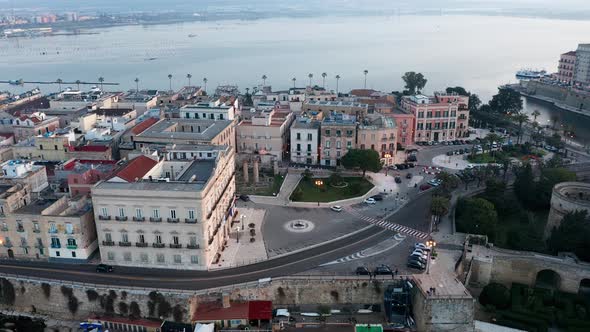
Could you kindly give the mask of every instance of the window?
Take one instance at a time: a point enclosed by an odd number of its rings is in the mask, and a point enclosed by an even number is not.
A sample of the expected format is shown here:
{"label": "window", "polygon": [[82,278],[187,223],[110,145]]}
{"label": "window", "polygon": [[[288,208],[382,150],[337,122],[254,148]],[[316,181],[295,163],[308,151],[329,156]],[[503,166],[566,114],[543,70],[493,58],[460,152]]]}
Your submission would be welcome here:
{"label": "window", "polygon": [[178,245],[179,243],[179,237],[177,236],[173,236],[173,244]]}
{"label": "window", "polygon": [[298,144],[296,146],[296,151],[301,151],[301,146],[302,145]]}
{"label": "window", "polygon": [[427,118],[432,118],[432,112],[427,112]]}
{"label": "window", "polygon": [[157,262],[160,263],[164,263],[165,261],[164,255],[162,254],[157,254],[156,259]]}
{"label": "window", "polygon": [[154,218],[158,218],[160,217],[159,210],[160,209],[153,209],[152,213],[152,217]]}
{"label": "window", "polygon": [[341,151],[336,151],[336,157],[339,158],[341,157]]}
{"label": "window", "polygon": [[330,157],[330,152],[331,151],[327,150],[325,152],[325,157]]}
{"label": "window", "polygon": [[140,256],[140,261],[143,263],[147,263],[148,261],[148,255],[145,253],[141,253]]}
{"label": "window", "polygon": [[341,132],[342,131],[338,130],[336,132],[337,137],[341,137]]}
{"label": "window", "polygon": [[138,237],[138,242],[141,243],[145,243],[145,238],[144,234],[139,234]]}
{"label": "window", "polygon": [[40,231],[40,227],[38,222],[34,222],[33,224],[33,228],[35,232],[39,232]]}
{"label": "window", "polygon": [[111,233],[105,233],[105,241],[108,242],[112,242],[112,237]]}
{"label": "window", "polygon": [[196,219],[195,216],[195,211],[193,209],[189,209],[191,210],[188,210],[188,218],[192,220]]}
{"label": "window", "polygon": [[194,255],[192,255],[191,258],[191,263],[194,264],[198,264],[198,256]]}
{"label": "window", "polygon": [[352,141],[347,141],[347,149],[352,149]]}
{"label": "window", "polygon": [[56,145],[54,145],[54,150],[58,150],[58,146]]}
{"label": "window", "polygon": [[141,219],[143,216],[142,209],[138,208],[136,208],[135,211],[136,218]]}
{"label": "window", "polygon": [[181,255],[176,254],[175,256],[174,254],[174,263],[179,264],[181,263]]}
{"label": "window", "polygon": [[67,223],[65,224],[66,228],[66,234],[72,234],[74,233],[74,229],[72,224],[71,223]]}
{"label": "window", "polygon": [[17,221],[17,231],[20,232],[24,232],[24,227],[22,221]]}
{"label": "window", "polygon": [[57,233],[57,227],[55,223],[50,223],[50,226],[49,233]]}
{"label": "window", "polygon": [[337,149],[341,149],[341,141],[337,141],[336,143],[336,147]]}
{"label": "window", "polygon": [[128,233],[124,232],[122,232],[121,235],[121,242],[125,242],[125,243],[129,242],[128,235]]}
{"label": "window", "polygon": [[43,150],[43,145],[40,145],[39,148],[41,150]]}
{"label": "window", "polygon": [[176,219],[176,211],[175,209],[171,209],[170,212],[170,216],[172,219]]}
{"label": "window", "polygon": [[440,111],[436,111],[438,112],[435,112],[435,117],[438,117],[436,118],[440,117],[440,113],[441,115]]}
{"label": "window", "polygon": [[312,140],[312,135],[313,134],[309,133],[307,135],[307,140],[310,141]]}
{"label": "window", "polygon": [[351,137],[353,135],[353,131],[351,130],[347,130],[347,136]]}
{"label": "window", "polygon": [[162,243],[162,239],[161,235],[156,235],[155,237],[155,241],[157,244],[161,244]]}
{"label": "window", "polygon": [[78,245],[76,243],[76,239],[72,238],[68,238],[67,241],[67,245],[70,246],[74,246]]}
{"label": "window", "polygon": [[327,143],[325,145],[327,146],[325,147],[329,149],[331,144],[329,143],[332,143],[328,140],[324,143]]}
{"label": "window", "polygon": [[190,236],[189,240],[189,244],[192,246],[196,246],[197,244],[197,237],[195,236]]}
{"label": "window", "polygon": [[299,140],[301,139],[301,134],[299,133],[296,134],[296,139]]}
{"label": "window", "polygon": [[128,262],[132,261],[131,260],[131,254],[130,252],[126,252],[122,255],[124,256],[124,260]]}
{"label": "window", "polygon": [[424,112],[418,112],[418,118],[424,118]]}
{"label": "window", "polygon": [[103,216],[107,217],[108,215],[108,209],[106,207],[102,207],[101,210],[101,216]]}
{"label": "window", "polygon": [[325,130],[325,134],[326,136],[330,136],[331,132],[329,129],[327,130]]}
{"label": "window", "polygon": [[[51,239],[51,247],[54,248],[60,248],[60,242],[59,238],[53,237]],[[7,240],[6,240],[7,242],[9,241]]]}
{"label": "window", "polygon": [[307,152],[311,152],[312,151],[312,147],[311,144],[307,144]]}

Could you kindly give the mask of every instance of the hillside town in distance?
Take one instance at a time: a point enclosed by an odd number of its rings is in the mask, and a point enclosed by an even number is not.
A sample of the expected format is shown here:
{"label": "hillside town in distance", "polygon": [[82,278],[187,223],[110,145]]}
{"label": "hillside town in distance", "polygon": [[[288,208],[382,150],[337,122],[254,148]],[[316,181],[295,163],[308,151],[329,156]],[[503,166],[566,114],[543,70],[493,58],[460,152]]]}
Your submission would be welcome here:
{"label": "hillside town in distance", "polygon": [[140,77],[133,81],[134,89],[121,91],[102,77],[93,82],[55,80],[53,93],[20,80],[4,82],[27,87],[25,93],[0,92],[0,305],[28,318],[27,324],[45,324],[56,331],[370,331],[547,331],[548,327],[576,326],[576,332],[590,328],[586,300],[590,294],[588,204],[590,192],[590,153],[576,138],[576,129],[555,121],[538,122],[539,111],[524,112],[522,96],[552,102],[564,112],[586,113],[588,105],[569,106],[544,93],[558,87],[583,97],[590,85],[590,47],[582,43],[576,52],[562,54],[556,75],[521,70],[519,84],[502,86],[487,104],[463,87],[453,86],[431,94],[422,93],[429,80],[420,72],[406,72],[401,79],[404,91],[385,92],[367,88],[368,69],[355,90],[339,91],[341,75],[314,72],[286,83],[287,89],[274,90],[267,75],[260,75],[254,87],[208,86],[208,79],[170,73],[161,79],[167,90],[142,86]]}

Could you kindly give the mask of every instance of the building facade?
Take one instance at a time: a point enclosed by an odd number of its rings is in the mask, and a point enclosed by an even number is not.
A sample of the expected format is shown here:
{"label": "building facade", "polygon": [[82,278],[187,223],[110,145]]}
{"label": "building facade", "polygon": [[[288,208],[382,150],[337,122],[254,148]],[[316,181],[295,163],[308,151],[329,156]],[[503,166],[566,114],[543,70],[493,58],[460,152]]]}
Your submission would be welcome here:
{"label": "building facade", "polygon": [[104,262],[119,265],[181,269],[205,270],[219,260],[222,248],[229,235],[232,220],[234,215],[235,173],[234,149],[226,145],[225,151],[219,151],[215,160],[161,160],[146,173],[136,175],[126,174],[126,178],[138,178],[133,182],[104,181],[96,185],[92,190],[92,198],[94,205],[101,256]]}
{"label": "building facade", "polygon": [[358,118],[364,117],[368,112],[368,105],[363,103],[346,101],[328,101],[306,100],[302,107],[302,111],[307,113],[322,112],[324,117],[332,116],[330,114],[337,113],[344,114],[354,116]]}
{"label": "building facade", "polygon": [[394,119],[396,124],[397,132],[397,143],[404,147],[406,146],[413,145],[414,143],[415,118],[413,114],[398,108],[393,110],[393,112],[386,115]]}
{"label": "building facade", "polygon": [[[248,155],[255,154],[259,156],[272,156],[274,160],[282,161],[287,152],[287,148],[289,139],[289,129],[293,121],[293,113],[289,112],[281,112],[273,110],[269,111],[258,111],[247,120],[243,120],[236,126],[236,140],[237,150],[240,155]],[[270,162],[269,158],[262,158],[264,162]]]}
{"label": "building facade", "polygon": [[320,122],[312,120],[308,118],[297,118],[291,127],[290,134],[290,158],[291,162],[300,164],[317,165],[319,161]]}
{"label": "building facade", "polygon": [[401,108],[405,111],[413,114],[415,118],[414,137],[415,142],[448,141],[455,140],[464,137],[468,137],[469,133],[468,127],[469,113],[468,103],[470,97],[454,94],[438,93],[433,96],[417,95],[402,98],[401,104]]}
{"label": "building facade", "polygon": [[574,80],[575,83],[581,85],[586,86],[590,85],[590,44],[579,44],[576,53]]}
{"label": "building facade", "polygon": [[357,131],[357,140],[356,147],[359,149],[370,149],[378,152],[382,162],[385,165],[393,165],[397,149],[397,128],[395,122],[392,118],[386,117],[382,115],[374,115],[368,116],[359,124]]}
{"label": "building facade", "polygon": [[345,114],[337,113],[324,119],[321,124],[321,146],[320,144],[321,165],[326,166],[339,166],[341,157],[343,157],[348,151],[348,150],[356,148],[356,140],[357,130],[356,117]]}
{"label": "building facade", "polygon": [[559,81],[569,85],[571,85],[574,79],[575,68],[576,64],[576,51],[571,51],[560,55],[560,61],[559,59],[557,78]]}

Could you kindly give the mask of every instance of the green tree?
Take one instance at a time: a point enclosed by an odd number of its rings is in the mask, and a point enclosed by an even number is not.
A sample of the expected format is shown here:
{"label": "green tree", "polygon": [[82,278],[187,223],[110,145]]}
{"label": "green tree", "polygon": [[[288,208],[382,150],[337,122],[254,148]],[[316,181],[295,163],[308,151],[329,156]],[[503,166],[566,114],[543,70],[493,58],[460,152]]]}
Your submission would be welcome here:
{"label": "green tree", "polygon": [[536,185],[534,179],[534,175],[532,171],[532,166],[528,163],[518,169],[516,173],[516,178],[514,184],[514,191],[516,196],[525,206],[530,207],[534,206],[534,201],[535,199],[533,193],[535,193]]}
{"label": "green tree", "polygon": [[514,113],[512,116],[513,121],[517,123],[518,127],[517,136],[517,144],[520,144],[520,141],[523,135],[523,125],[528,122],[529,122],[529,117],[527,114],[523,113]]}
{"label": "green tree", "polygon": [[497,283],[490,283],[484,287],[479,297],[479,301],[484,307],[490,305],[497,309],[507,309],[510,305],[510,292],[508,288],[501,284]]}
{"label": "green tree", "polygon": [[382,166],[380,158],[378,152],[370,149],[352,149],[347,152],[345,156],[341,158],[341,162],[342,166],[348,169],[362,169],[364,178],[366,171],[377,172],[381,170]]}
{"label": "green tree", "polygon": [[538,110],[534,110],[531,114],[532,118],[533,116],[534,122],[537,122],[537,117],[541,115],[541,114]]}
{"label": "green tree", "polygon": [[550,237],[547,242],[549,250],[554,254],[567,251],[569,252],[573,252],[581,259],[585,261],[590,261],[590,221],[587,214],[587,211],[575,211],[564,216],[559,227],[553,229]]}
{"label": "green tree", "polygon": [[436,178],[442,181],[441,185],[439,187],[444,194],[448,194],[453,190],[457,188],[459,184],[459,178],[456,176],[444,171],[443,171],[436,175]]}
{"label": "green tree", "polygon": [[469,97],[469,108],[470,112],[474,112],[477,111],[482,104],[482,102],[478,95],[476,94],[470,94]]}
{"label": "green tree", "polygon": [[499,88],[498,94],[494,95],[489,103],[489,105],[494,112],[505,114],[509,115],[519,113],[523,110],[523,102],[521,98],[520,93],[514,90],[507,88]]}
{"label": "green tree", "polygon": [[448,198],[443,196],[434,196],[431,202],[430,213],[435,216],[441,217],[445,215],[449,212],[450,202]]}
{"label": "green tree", "polygon": [[535,203],[537,208],[549,208],[553,187],[557,184],[562,182],[575,181],[576,177],[575,173],[563,168],[543,168],[540,179],[535,189],[536,197]]}
{"label": "green tree", "polygon": [[497,213],[493,204],[487,200],[482,198],[469,198],[467,199],[460,200],[457,209],[457,227],[460,232],[474,234],[487,235],[491,243],[494,241],[498,218]]}
{"label": "green tree", "polygon": [[341,174],[342,173],[338,170],[335,170],[330,176],[328,180],[331,185],[333,185],[337,186],[342,184],[343,180]]}
{"label": "green tree", "polygon": [[446,93],[449,94],[455,93],[459,95],[466,96],[471,96],[469,95],[471,94],[462,87],[459,86],[455,87],[447,87],[446,89]]}
{"label": "green tree", "polygon": [[418,73],[411,71],[413,72],[406,72],[402,77],[405,83],[405,87],[407,90],[408,94],[412,95],[418,92],[424,88],[427,82],[422,73]]}

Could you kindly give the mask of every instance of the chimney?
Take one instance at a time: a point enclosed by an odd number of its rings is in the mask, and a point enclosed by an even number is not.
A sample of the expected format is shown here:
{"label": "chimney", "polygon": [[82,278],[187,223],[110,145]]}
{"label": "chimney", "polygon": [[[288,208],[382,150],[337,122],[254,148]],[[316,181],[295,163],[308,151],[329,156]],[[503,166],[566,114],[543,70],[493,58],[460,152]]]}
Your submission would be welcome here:
{"label": "chimney", "polygon": [[222,305],[224,309],[231,308],[230,297],[229,293],[223,293],[222,296]]}

